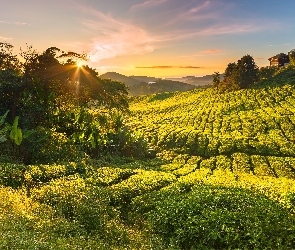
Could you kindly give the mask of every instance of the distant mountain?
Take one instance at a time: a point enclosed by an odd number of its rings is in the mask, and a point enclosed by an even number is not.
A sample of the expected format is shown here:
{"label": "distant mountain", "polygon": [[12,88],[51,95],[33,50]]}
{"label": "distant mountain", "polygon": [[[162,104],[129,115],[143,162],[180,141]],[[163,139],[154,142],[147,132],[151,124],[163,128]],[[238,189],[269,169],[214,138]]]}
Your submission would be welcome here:
{"label": "distant mountain", "polygon": [[160,93],[169,92],[173,92],[178,91],[182,92],[194,89],[196,86],[181,82],[169,80],[163,80],[161,79],[151,83],[140,83],[136,85],[130,87],[130,91],[129,89],[131,95],[143,95]]}
{"label": "distant mountain", "polygon": [[131,76],[129,77],[140,81],[141,82],[149,83],[150,82],[154,82],[161,79],[161,78],[152,77],[144,76]]}
{"label": "distant mountain", "polygon": [[138,84],[142,81],[123,75],[115,72],[108,72],[106,73],[99,76],[99,77],[103,79],[110,79],[115,81],[119,81],[124,83],[128,86],[133,86]]}
{"label": "distant mountain", "polygon": [[[193,76],[189,76],[178,78],[166,78],[166,80],[170,80],[183,82],[189,84],[201,87],[208,86],[212,84],[213,76],[211,75],[204,75],[206,76],[199,77]],[[223,80],[223,76],[221,73],[221,80]]]}
{"label": "distant mountain", "polygon": [[[197,78],[193,77],[175,78],[176,79],[181,79],[184,81],[178,81],[170,79],[162,79],[153,77],[143,76],[127,76],[114,72],[108,72],[99,76],[100,78],[107,79],[116,80],[125,83],[129,87],[129,91],[131,95],[143,95],[159,93],[179,91],[181,92],[191,90],[197,87],[196,86],[187,82],[192,78]],[[211,79],[210,85],[212,81]]]}

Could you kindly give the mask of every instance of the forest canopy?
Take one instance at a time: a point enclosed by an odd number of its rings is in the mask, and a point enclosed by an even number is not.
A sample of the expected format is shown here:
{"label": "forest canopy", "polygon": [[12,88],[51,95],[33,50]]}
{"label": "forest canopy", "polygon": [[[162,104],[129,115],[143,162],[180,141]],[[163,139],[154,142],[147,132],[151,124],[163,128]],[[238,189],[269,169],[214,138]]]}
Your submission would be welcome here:
{"label": "forest canopy", "polygon": [[42,121],[46,120],[64,103],[80,105],[86,105],[91,101],[95,101],[96,105],[123,110],[129,109],[127,100],[128,90],[124,84],[119,82],[99,78],[97,72],[93,69],[86,65],[79,67],[80,63],[88,61],[86,55],[73,52],[65,52],[55,47],[51,47],[40,53],[35,50],[29,45],[26,50],[21,50],[19,55],[15,54],[13,45],[6,43],[0,43],[0,115],[10,109],[10,121],[13,121],[16,115],[29,116],[35,117],[30,126],[38,124]]}
{"label": "forest canopy", "polygon": [[55,47],[51,47],[40,53],[30,46],[18,54],[14,53],[14,47],[8,43],[0,43],[0,150],[3,154],[16,157],[20,161],[29,164],[37,162],[49,163],[59,160],[73,160],[79,155],[97,156],[105,153],[134,155],[135,148],[140,154],[144,153],[141,142],[137,141],[139,137],[132,134],[125,125],[123,116],[129,112],[128,101],[128,89],[124,83],[107,79],[100,79],[95,69],[83,64],[87,64],[87,55],[74,52],[65,52]]}

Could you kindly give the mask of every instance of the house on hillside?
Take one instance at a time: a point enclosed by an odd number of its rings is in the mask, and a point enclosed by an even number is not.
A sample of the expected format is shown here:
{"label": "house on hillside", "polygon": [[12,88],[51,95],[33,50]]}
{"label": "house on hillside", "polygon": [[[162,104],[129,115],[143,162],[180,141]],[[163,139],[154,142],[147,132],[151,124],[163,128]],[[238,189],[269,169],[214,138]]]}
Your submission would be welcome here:
{"label": "house on hillside", "polygon": [[290,63],[289,57],[288,55],[283,53],[280,53],[268,59],[270,62],[270,66],[281,67],[286,65]]}

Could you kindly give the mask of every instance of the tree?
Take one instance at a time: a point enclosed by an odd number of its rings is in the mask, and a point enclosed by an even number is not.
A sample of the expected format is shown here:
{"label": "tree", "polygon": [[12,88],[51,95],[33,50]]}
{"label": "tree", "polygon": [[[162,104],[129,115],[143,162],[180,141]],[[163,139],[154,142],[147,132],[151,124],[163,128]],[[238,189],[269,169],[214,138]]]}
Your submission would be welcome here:
{"label": "tree", "polygon": [[218,87],[221,81],[220,77],[220,73],[217,71],[211,76],[213,76],[212,85],[212,86],[216,88],[217,87]]}
{"label": "tree", "polygon": [[295,49],[292,49],[288,54],[290,62],[291,65],[295,66]]}
{"label": "tree", "polygon": [[16,115],[25,116],[28,128],[35,127],[41,124],[49,124],[48,121],[56,114],[56,110],[66,103],[74,105],[85,106],[93,99],[99,105],[110,109],[114,108],[124,110],[128,109],[128,88],[122,83],[100,79],[97,72],[88,66],[78,67],[77,62],[86,59],[85,54],[80,54],[73,52],[66,53],[55,47],[50,47],[42,53],[38,53],[29,45],[25,51],[21,51],[21,55],[24,59],[24,63],[20,63],[17,56],[13,52],[13,46],[6,43],[0,43],[0,112],[5,113],[9,108],[12,122]]}
{"label": "tree", "polygon": [[238,89],[238,84],[236,75],[237,69],[237,64],[234,62],[228,64],[224,74],[224,80],[222,86],[223,88],[228,89]]}
{"label": "tree", "polygon": [[244,55],[239,61],[238,59],[237,67],[235,72],[236,74],[235,76],[240,88],[243,89],[249,87],[255,83],[258,79],[258,67],[255,62],[252,56],[248,55]]}
{"label": "tree", "polygon": [[233,90],[234,89],[242,89],[247,88],[254,84],[258,79],[258,67],[254,61],[253,57],[249,55],[245,55],[236,63],[229,63],[226,68],[224,76],[224,80],[219,85],[221,90],[229,89]]}
{"label": "tree", "polygon": [[16,110],[19,103],[19,99],[23,88],[23,83],[21,77],[21,72],[20,63],[16,55],[13,54],[13,46],[7,43],[0,43],[0,101],[0,114],[4,113],[8,110],[12,111],[8,115],[8,119],[11,123],[13,121],[16,115]]}
{"label": "tree", "polygon": [[276,72],[278,68],[274,66],[268,66],[264,67],[261,67],[258,72],[258,75],[259,81],[267,80],[273,77]]}
{"label": "tree", "polygon": [[19,69],[20,63],[16,55],[13,54],[13,46],[8,43],[6,43],[0,42],[0,70],[5,70],[10,69],[17,70]]}

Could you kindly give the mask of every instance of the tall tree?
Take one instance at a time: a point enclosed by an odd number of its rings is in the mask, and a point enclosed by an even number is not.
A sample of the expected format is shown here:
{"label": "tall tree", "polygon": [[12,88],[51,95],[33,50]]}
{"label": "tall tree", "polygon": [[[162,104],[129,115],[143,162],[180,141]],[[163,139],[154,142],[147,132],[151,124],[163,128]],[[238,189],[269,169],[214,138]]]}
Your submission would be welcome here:
{"label": "tall tree", "polygon": [[295,49],[292,49],[288,54],[290,62],[291,65],[295,66]]}
{"label": "tall tree", "polygon": [[248,55],[244,55],[237,63],[229,63],[225,71],[224,78],[223,82],[219,85],[222,90],[229,89],[233,90],[234,89],[242,89],[247,88],[254,84],[258,79],[258,71],[259,69],[254,60],[252,56]]}
{"label": "tall tree", "polygon": [[236,89],[238,88],[237,77],[236,79],[237,64],[234,62],[228,64],[224,74],[224,80],[222,86],[223,88],[228,89]]}
{"label": "tall tree", "polygon": [[220,75],[221,74],[217,71],[211,76],[213,76],[212,85],[213,87],[217,88],[221,82]]}
{"label": "tall tree", "polygon": [[40,124],[47,123],[50,118],[55,114],[59,106],[68,102],[74,105],[86,105],[89,101],[94,100],[98,105],[102,105],[107,108],[114,108],[124,110],[128,109],[128,104],[127,100],[128,94],[128,88],[122,83],[100,79],[97,72],[88,66],[78,67],[77,62],[85,58],[85,55],[72,52],[65,53],[55,47],[49,48],[42,53],[36,52],[30,45],[26,51],[22,51],[21,55],[24,59],[24,63],[19,63],[18,58],[13,52],[13,46],[6,43],[0,43],[0,109],[1,113],[5,113],[8,109],[12,111],[12,120],[15,115],[25,115],[28,127],[34,127]]}
{"label": "tall tree", "polygon": [[240,60],[238,60],[236,72],[236,79],[239,84],[239,87],[242,89],[249,87],[255,83],[258,79],[258,71],[259,69],[254,60],[252,56],[248,55],[244,55]]}
{"label": "tall tree", "polygon": [[20,96],[23,88],[23,84],[21,76],[21,72],[20,63],[17,57],[13,52],[13,46],[7,43],[0,43],[0,101],[0,114],[4,114],[8,110],[12,111],[8,115],[9,120],[12,122],[16,116],[17,108],[19,101]]}

